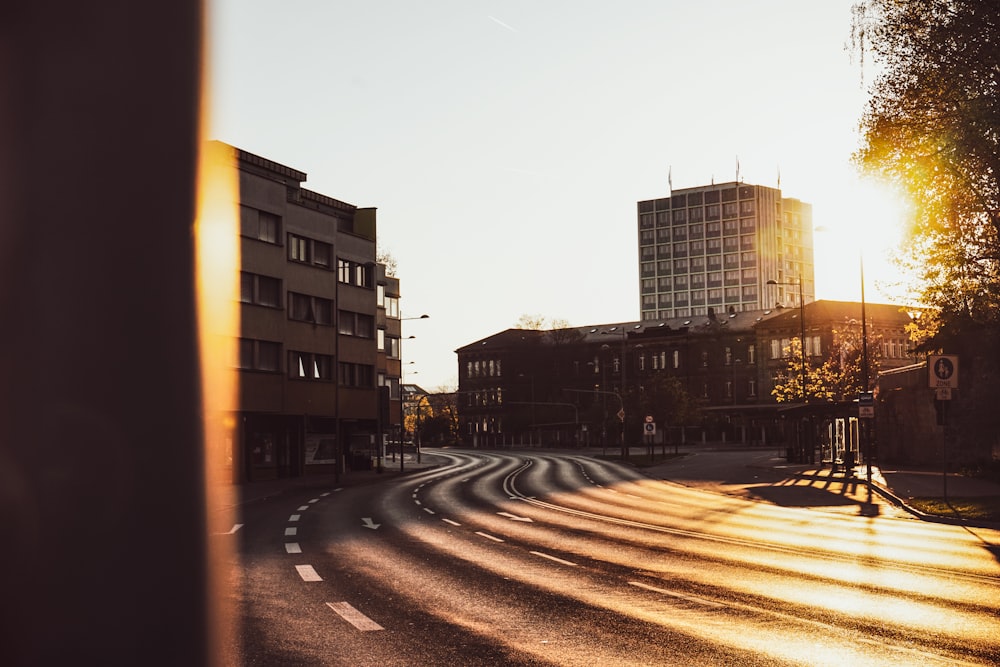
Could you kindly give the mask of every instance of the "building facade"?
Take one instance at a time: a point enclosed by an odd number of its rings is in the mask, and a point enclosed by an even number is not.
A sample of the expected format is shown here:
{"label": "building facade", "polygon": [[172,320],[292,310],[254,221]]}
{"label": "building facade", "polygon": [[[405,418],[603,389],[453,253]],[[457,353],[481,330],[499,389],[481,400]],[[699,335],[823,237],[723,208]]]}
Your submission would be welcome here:
{"label": "building facade", "polygon": [[[795,442],[796,457],[820,450],[814,440],[824,438],[837,421],[856,417],[857,407],[850,401],[778,402],[772,392],[777,377],[789,368],[789,341],[801,337],[800,308],[718,312],[662,320],[596,325],[546,331],[508,329],[460,348],[458,405],[460,435],[466,445],[480,447],[613,445],[627,443],[703,440],[754,443]],[[859,323],[861,304],[819,301],[805,305],[807,364],[818,365],[842,348],[843,333]],[[869,343],[872,347],[872,386],[878,369],[893,368],[913,363],[904,329],[910,317],[898,307],[868,304]],[[808,434],[784,414],[795,407],[810,419]],[[679,401],[688,402],[690,410],[676,409]],[[650,435],[647,422],[656,425]]]}
{"label": "building facade", "polygon": [[240,261],[239,412],[235,415],[234,476],[238,482],[342,471],[371,464],[380,433],[392,427],[388,400],[399,400],[399,282],[376,263],[376,210],[361,208],[301,187],[307,174],[242,150],[231,148],[239,177]]}
{"label": "building facade", "polygon": [[733,182],[672,191],[668,197],[637,202],[641,321],[645,322],[706,315],[710,308],[717,312],[763,310],[775,305],[798,306],[800,292],[806,303],[815,299],[812,221],[812,206],[796,199],[784,198],[779,189]]}

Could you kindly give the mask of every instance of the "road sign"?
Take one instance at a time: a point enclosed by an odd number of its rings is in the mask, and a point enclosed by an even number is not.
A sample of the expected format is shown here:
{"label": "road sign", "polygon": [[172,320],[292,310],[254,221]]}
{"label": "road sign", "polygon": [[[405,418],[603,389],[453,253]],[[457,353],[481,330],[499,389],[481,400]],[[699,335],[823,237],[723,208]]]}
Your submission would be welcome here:
{"label": "road sign", "polygon": [[955,389],[959,388],[958,379],[959,360],[957,355],[930,355],[928,358],[928,375],[930,388],[944,388]]}
{"label": "road sign", "polygon": [[952,400],[952,389],[949,387],[940,387],[936,389],[936,400],[941,401],[948,401]]}
{"label": "road sign", "polygon": [[647,415],[645,418],[645,423],[653,423],[654,421],[654,417],[651,415]]}
{"label": "road sign", "polygon": [[858,397],[859,417],[864,418],[874,418],[874,397],[873,392],[859,392]]}
{"label": "road sign", "polygon": [[644,433],[647,435],[655,435],[656,431],[656,427],[655,423],[651,422],[644,423]]}
{"label": "road sign", "polygon": [[620,409],[617,414],[617,416],[620,420],[624,422],[625,416],[625,414],[624,409]]}

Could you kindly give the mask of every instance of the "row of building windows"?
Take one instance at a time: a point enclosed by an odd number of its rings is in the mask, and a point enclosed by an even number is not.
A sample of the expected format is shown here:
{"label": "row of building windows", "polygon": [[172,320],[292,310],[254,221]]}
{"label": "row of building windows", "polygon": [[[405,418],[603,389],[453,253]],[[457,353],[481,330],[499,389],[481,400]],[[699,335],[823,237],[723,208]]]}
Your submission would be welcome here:
{"label": "row of building windows", "polygon": [[724,269],[733,270],[745,267],[749,268],[758,266],[758,258],[755,252],[750,252],[692,257],[683,256],[675,259],[652,258],[657,260],[652,261],[645,256],[640,264],[640,273],[642,277],[663,276],[677,274],[709,272]]}
{"label": "row of building windows", "polygon": [[650,212],[639,213],[640,227],[647,228],[657,226],[675,225],[708,221],[717,221],[723,219],[732,219],[742,216],[752,216],[755,212],[755,204],[753,200],[738,202],[729,202],[704,205],[698,205],[688,208],[677,208],[654,213]]}
{"label": "row of building windows", "polygon": [[493,387],[474,391],[466,392],[466,401],[468,407],[495,407],[503,405],[503,390],[499,387]]}
{"label": "row of building windows", "polygon": [[[240,205],[241,236],[273,244],[280,245],[281,216],[251,207]],[[332,266],[333,252],[334,245],[289,232],[286,240],[288,261],[312,265],[329,270]],[[374,288],[374,263],[363,263],[345,259],[337,259],[338,282],[345,284],[369,288]]]}
{"label": "row of building windows", "polygon": [[[281,344],[277,342],[244,338],[240,338],[237,367],[242,370],[249,370],[273,373],[280,373]],[[288,354],[287,370],[288,378],[324,382],[333,382],[334,357],[329,355],[290,350]],[[374,387],[375,369],[373,365],[342,362],[337,365],[340,385],[348,387],[369,388]]]}
{"label": "row of building windows", "polygon": [[742,234],[754,234],[757,229],[757,222],[755,218],[744,218],[719,222],[697,223],[686,225],[670,227],[658,227],[654,229],[649,225],[640,225],[640,242],[644,244],[659,242],[677,241],[682,240],[727,237]]}
{"label": "row of building windows", "polygon": [[668,293],[648,294],[642,294],[642,311],[649,311],[657,308],[678,307],[685,307],[691,305],[705,305],[736,304],[744,302],[756,302],[758,298],[758,290],[757,285],[745,285],[737,287],[718,287],[706,289],[692,289],[688,291],[687,285],[675,285],[674,289]]}
{"label": "row of building windows", "polygon": [[482,360],[467,361],[466,366],[466,378],[493,377],[502,377],[501,359],[484,359]]}
{"label": "row of building windows", "polygon": [[640,256],[646,260],[657,258],[682,257],[704,255],[716,255],[726,252],[752,251],[757,249],[756,237],[752,235],[730,237],[653,245],[640,245]]}
{"label": "row of building windows", "polygon": [[757,284],[758,274],[756,267],[748,267],[749,268],[723,271],[711,271],[707,273],[695,273],[656,278],[644,277],[641,281],[641,293],[646,294],[660,292],[667,292],[691,288],[709,287],[737,286],[741,284]]}
{"label": "row of building windows", "polygon": [[[241,271],[240,299],[242,303],[278,308],[282,308],[281,295],[281,280],[273,277]],[[333,326],[333,301],[326,298],[288,291],[288,317],[292,320],[328,326]],[[339,310],[338,314],[338,333],[370,339],[375,337],[375,319],[373,315],[344,310]]]}

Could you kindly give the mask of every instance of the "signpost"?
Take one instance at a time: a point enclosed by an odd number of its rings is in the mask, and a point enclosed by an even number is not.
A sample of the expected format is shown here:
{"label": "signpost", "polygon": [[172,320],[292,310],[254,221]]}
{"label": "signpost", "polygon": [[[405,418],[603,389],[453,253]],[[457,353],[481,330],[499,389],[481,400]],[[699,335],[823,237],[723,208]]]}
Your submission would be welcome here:
{"label": "signpost", "polygon": [[935,389],[935,399],[939,417],[939,424],[945,427],[942,446],[943,468],[943,497],[947,502],[947,476],[948,472],[947,447],[948,410],[952,397],[952,390],[958,389],[959,383],[959,360],[958,355],[929,355],[927,364],[928,370],[928,383],[930,388]]}

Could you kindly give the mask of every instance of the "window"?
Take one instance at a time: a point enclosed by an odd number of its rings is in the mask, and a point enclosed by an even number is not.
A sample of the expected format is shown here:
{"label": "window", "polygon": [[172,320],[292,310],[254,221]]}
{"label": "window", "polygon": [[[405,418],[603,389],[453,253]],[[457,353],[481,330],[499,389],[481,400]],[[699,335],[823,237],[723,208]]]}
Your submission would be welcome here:
{"label": "window", "polygon": [[289,378],[327,382],[332,381],[333,358],[329,355],[315,354],[306,352],[289,351]]}
{"label": "window", "polygon": [[279,371],[280,344],[275,342],[241,338],[239,342],[239,349],[238,368],[244,370],[252,370],[268,372],[275,372]]}
{"label": "window", "polygon": [[288,256],[290,260],[307,263],[310,262],[310,254],[309,239],[292,234],[288,234]]}
{"label": "window", "polygon": [[385,338],[385,346],[386,356],[391,359],[400,359],[400,339],[397,337],[390,337]]}
{"label": "window", "polygon": [[339,382],[341,386],[357,388],[374,388],[375,367],[371,365],[342,362],[339,365]]}
{"label": "window", "polygon": [[742,270],[742,280],[744,283],[748,282],[752,282],[756,281],[757,277],[757,268],[746,268]]}
{"label": "window", "polygon": [[373,287],[373,273],[371,264],[365,264],[343,259],[337,259],[338,273],[338,280],[340,283],[370,288]]}
{"label": "window", "polygon": [[385,304],[386,316],[395,319],[400,317],[399,304],[399,297],[394,297],[390,296],[385,298],[384,302]]}
{"label": "window", "polygon": [[240,272],[241,282],[240,301],[244,303],[273,307],[280,307],[281,281],[277,278],[246,272]]}
{"label": "window", "polygon": [[752,343],[748,345],[747,355],[749,364],[756,364],[756,345]]}
{"label": "window", "polygon": [[642,293],[648,293],[656,291],[656,278],[645,278],[641,280],[641,289]]}
{"label": "window", "polygon": [[699,222],[703,220],[704,214],[704,209],[700,207],[689,209],[689,222]]}
{"label": "window", "polygon": [[274,244],[278,244],[281,218],[277,215],[247,206],[240,205],[240,213],[241,235],[250,238]]}
{"label": "window", "polygon": [[720,208],[718,204],[707,205],[705,209],[706,220],[711,221],[715,220],[719,220],[720,216]]}
{"label": "window", "polygon": [[650,276],[655,275],[655,270],[656,262],[641,262],[641,276]]}
{"label": "window", "polygon": [[724,346],[724,366],[730,366],[733,361],[732,348],[729,346]]}
{"label": "window", "polygon": [[374,317],[366,314],[343,310],[338,311],[338,333],[345,335],[349,335],[364,338],[373,338],[375,334]]}
{"label": "window", "polygon": [[740,237],[740,246],[742,250],[753,250],[756,246],[755,241],[755,237],[752,235],[745,235]]}
{"label": "window", "polygon": [[730,203],[723,203],[723,218],[732,218],[737,216],[738,208],[736,202]]}
{"label": "window", "polygon": [[654,215],[651,213],[645,213],[639,215],[640,227],[644,229],[650,227],[654,226]]}
{"label": "window", "polygon": [[674,262],[674,271],[677,273],[684,273],[688,272],[689,265],[687,259],[675,259]]}
{"label": "window", "polygon": [[[385,351],[385,343],[386,339],[385,330],[380,327],[377,331],[377,351]],[[384,386],[380,381],[379,386]]]}
{"label": "window", "polygon": [[686,222],[687,218],[686,217],[686,210],[682,209],[678,210],[673,210],[673,223],[679,223]]}
{"label": "window", "polygon": [[650,244],[654,242],[655,238],[655,234],[653,230],[643,230],[640,234],[640,244]]}
{"label": "window", "polygon": [[751,199],[750,201],[744,201],[740,202],[740,211],[741,215],[752,215],[754,212],[754,203]]}
{"label": "window", "polygon": [[750,378],[747,382],[747,397],[756,397],[757,384],[756,379]]}
{"label": "window", "polygon": [[288,315],[289,319],[323,325],[332,325],[332,301],[328,299],[301,294],[289,291]]}
{"label": "window", "polygon": [[741,232],[746,233],[751,233],[755,232],[756,228],[755,220],[752,218],[745,219],[740,219],[740,228]]}

